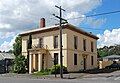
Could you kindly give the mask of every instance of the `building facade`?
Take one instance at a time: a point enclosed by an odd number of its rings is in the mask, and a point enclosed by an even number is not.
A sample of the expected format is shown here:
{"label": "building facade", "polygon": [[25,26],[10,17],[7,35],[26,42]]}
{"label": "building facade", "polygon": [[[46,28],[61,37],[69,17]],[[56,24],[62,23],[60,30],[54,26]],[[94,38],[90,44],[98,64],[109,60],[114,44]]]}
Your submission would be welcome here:
{"label": "building facade", "polygon": [[[78,71],[80,70],[84,70],[93,69],[98,67],[97,60],[97,47],[96,42],[98,38],[99,37],[97,37],[91,33],[89,33],[68,23],[66,23],[62,25],[62,32],[63,30],[62,37],[62,49],[63,55],[63,65],[67,67],[68,72]],[[42,25],[40,28],[28,31],[21,33],[22,39],[22,54],[27,57],[27,46],[28,44],[29,34],[33,35],[32,36],[32,48],[30,49],[28,49],[29,51],[29,73],[31,73],[35,71],[39,71],[45,69],[50,69],[54,64],[54,59],[58,65],[59,63],[60,65],[60,40],[59,29],[59,25],[57,25],[49,27],[45,27],[45,20],[43,17],[40,24]]]}

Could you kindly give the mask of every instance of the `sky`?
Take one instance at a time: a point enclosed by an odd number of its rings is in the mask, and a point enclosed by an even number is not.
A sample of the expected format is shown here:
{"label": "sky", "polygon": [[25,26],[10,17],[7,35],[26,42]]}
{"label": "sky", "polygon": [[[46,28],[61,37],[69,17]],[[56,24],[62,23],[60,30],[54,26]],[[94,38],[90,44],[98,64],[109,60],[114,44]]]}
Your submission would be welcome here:
{"label": "sky", "polygon": [[[112,14],[99,16],[92,17],[86,18],[86,16],[103,13],[111,12],[116,11],[120,11],[120,0],[0,0],[0,50],[3,51],[7,51],[11,49],[17,35],[24,31],[25,31],[38,28],[39,26],[40,18],[43,18],[43,16],[46,20],[46,26],[50,26],[59,23],[58,19],[57,19],[52,15],[53,13],[57,15],[59,15],[59,10],[54,6],[56,5],[60,6],[66,10],[67,11],[63,12],[62,13],[63,18],[67,19],[69,23],[74,25],[82,29],[88,31],[86,32],[91,32],[95,35],[99,37],[98,41],[97,42],[97,47],[99,48],[105,46],[109,46],[117,44],[120,44],[120,12]],[[77,18],[79,17],[84,17],[82,18]]]}

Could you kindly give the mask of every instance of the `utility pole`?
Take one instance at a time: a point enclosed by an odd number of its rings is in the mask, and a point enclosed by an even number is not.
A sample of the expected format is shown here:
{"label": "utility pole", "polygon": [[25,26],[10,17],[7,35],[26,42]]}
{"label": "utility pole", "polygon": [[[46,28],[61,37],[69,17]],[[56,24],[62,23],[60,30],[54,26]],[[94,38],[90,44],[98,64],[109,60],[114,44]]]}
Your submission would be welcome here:
{"label": "utility pole", "polygon": [[54,13],[53,15],[60,20],[60,25],[59,23],[60,27],[59,30],[60,28],[60,77],[63,78],[63,72],[62,65],[63,67],[62,58],[62,20],[66,21],[68,20],[63,19],[62,16],[62,11],[66,11],[63,9],[62,10],[61,6],[60,6],[61,7],[57,6],[56,5],[54,6],[60,10],[60,16],[56,16]]}

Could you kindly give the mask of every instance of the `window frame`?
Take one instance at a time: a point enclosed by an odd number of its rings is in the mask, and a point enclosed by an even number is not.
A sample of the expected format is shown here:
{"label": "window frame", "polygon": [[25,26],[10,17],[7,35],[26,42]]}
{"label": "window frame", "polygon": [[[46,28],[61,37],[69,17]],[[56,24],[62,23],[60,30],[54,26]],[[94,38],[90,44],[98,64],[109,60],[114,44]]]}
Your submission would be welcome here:
{"label": "window frame", "polygon": [[86,51],[86,39],[83,39],[83,50]]}
{"label": "window frame", "polygon": [[94,52],[94,44],[91,40],[91,52]]}
{"label": "window frame", "polygon": [[74,53],[74,65],[77,65],[77,53]]}
{"label": "window frame", "polygon": [[[57,35],[55,36],[54,37],[54,48],[58,48],[58,35]],[[56,38],[57,38],[57,39],[56,40]]]}
{"label": "window frame", "polygon": [[39,42],[40,48],[43,48],[44,47],[43,38],[42,36],[40,39],[39,37]]}
{"label": "window frame", "polygon": [[78,36],[74,36],[74,49],[77,49],[78,47]]}
{"label": "window frame", "polygon": [[93,67],[94,63],[94,58],[95,57],[91,56],[91,64]]}
{"label": "window frame", "polygon": [[58,56],[59,54],[58,53],[54,53],[54,65],[58,64],[59,62],[58,63],[59,57]]}

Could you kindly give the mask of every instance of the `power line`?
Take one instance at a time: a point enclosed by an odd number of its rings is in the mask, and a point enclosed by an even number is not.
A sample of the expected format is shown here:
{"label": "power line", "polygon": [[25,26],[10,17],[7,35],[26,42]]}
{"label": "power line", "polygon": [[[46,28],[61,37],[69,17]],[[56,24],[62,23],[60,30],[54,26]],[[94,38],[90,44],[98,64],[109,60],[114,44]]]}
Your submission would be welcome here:
{"label": "power line", "polygon": [[111,11],[113,12],[108,12],[104,13],[96,14],[85,16],[83,16],[72,18],[66,20],[70,20],[82,18],[92,17],[105,15],[109,14],[118,13],[120,12],[120,11]]}

